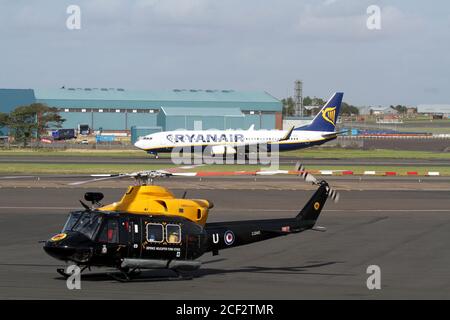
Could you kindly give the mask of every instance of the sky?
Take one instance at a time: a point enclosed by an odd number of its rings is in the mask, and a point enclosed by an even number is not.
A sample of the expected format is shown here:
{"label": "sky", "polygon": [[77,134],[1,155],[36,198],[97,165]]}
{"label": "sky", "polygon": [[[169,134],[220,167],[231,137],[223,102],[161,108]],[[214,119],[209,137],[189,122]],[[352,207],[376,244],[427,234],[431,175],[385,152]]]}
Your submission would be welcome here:
{"label": "sky", "polygon": [[[0,88],[28,88],[93,87],[124,88],[130,90],[208,89],[263,90],[280,99],[293,95],[295,79],[302,79],[304,95],[326,98],[336,91],[345,91],[344,100],[357,106],[402,104],[413,105],[425,103],[450,103],[450,2],[442,0],[429,1],[321,0],[67,0],[0,0]],[[66,22],[70,15],[66,12],[69,5],[78,5],[81,10],[81,30],[67,29]],[[369,15],[366,8],[376,4],[380,9],[380,30],[369,30],[366,25]]]}

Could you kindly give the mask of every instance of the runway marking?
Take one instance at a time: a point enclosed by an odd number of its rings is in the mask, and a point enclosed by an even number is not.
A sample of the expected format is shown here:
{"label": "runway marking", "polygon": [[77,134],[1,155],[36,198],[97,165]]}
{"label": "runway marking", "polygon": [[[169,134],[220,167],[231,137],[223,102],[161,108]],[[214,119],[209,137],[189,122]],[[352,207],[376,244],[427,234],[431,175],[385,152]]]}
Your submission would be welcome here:
{"label": "runway marking", "polygon": [[32,210],[32,209],[39,210],[76,210],[81,208],[79,207],[26,207],[8,206],[2,206],[1,205],[0,210],[5,209],[15,209]]}
{"label": "runway marking", "polygon": [[[321,212],[450,212],[450,209],[326,209]],[[240,211],[251,212],[255,211],[264,212],[299,212],[295,209],[243,209],[221,208],[223,209],[218,208],[218,211]]]}
{"label": "runway marking", "polygon": [[[450,209],[431,209],[425,208],[427,209],[328,209],[322,211],[324,212],[450,212]],[[299,212],[295,209],[269,209],[247,208],[236,209],[234,208],[219,208],[215,211],[228,212],[228,211],[237,212]],[[0,206],[0,210],[14,209],[27,210],[83,210],[79,207],[39,207],[9,206]]]}

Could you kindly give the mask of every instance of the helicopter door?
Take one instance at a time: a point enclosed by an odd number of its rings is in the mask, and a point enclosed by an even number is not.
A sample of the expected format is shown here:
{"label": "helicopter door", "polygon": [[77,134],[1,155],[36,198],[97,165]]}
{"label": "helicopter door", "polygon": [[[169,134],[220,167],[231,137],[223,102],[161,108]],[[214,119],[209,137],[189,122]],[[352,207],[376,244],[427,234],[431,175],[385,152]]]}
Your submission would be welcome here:
{"label": "helicopter door", "polygon": [[132,258],[139,258],[141,257],[142,231],[141,219],[132,217],[130,217],[129,220],[129,257]]}

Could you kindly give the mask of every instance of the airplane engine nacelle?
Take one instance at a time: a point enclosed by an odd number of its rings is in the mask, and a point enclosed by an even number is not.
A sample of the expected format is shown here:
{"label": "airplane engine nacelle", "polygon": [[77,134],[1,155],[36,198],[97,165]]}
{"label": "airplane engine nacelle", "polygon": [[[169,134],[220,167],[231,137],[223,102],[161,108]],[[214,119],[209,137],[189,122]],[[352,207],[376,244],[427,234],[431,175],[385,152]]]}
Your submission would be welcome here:
{"label": "airplane engine nacelle", "polygon": [[211,149],[211,155],[219,155],[232,154],[236,154],[236,152],[235,148],[228,146],[212,146]]}

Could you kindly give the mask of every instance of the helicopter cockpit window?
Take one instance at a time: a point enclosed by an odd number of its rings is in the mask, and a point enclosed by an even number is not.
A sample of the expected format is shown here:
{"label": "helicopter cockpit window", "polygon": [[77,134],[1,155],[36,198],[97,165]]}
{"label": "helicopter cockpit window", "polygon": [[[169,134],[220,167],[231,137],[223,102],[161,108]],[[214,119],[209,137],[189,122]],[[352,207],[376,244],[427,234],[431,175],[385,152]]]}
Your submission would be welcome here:
{"label": "helicopter cockpit window", "polygon": [[82,214],[82,212],[72,212],[69,216],[62,230],[62,232],[69,231],[71,231],[75,223],[78,221]]}
{"label": "helicopter cockpit window", "polygon": [[98,214],[94,214],[87,212],[83,212],[81,213],[72,213],[64,228],[65,231],[75,231],[79,232],[83,234],[91,239],[93,238],[100,225],[102,221],[102,217]]}
{"label": "helicopter cockpit window", "polygon": [[166,227],[166,239],[168,243],[172,244],[176,244],[181,242],[181,229],[179,225],[173,224],[168,224]]}
{"label": "helicopter cockpit window", "polygon": [[118,243],[119,241],[118,219],[107,219],[105,222],[99,235],[98,241],[104,243]]}
{"label": "helicopter cockpit window", "polygon": [[164,235],[163,234],[163,228],[162,224],[150,223],[148,223],[146,227],[147,229],[147,241],[150,242],[163,242]]}

